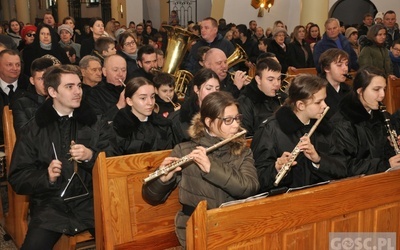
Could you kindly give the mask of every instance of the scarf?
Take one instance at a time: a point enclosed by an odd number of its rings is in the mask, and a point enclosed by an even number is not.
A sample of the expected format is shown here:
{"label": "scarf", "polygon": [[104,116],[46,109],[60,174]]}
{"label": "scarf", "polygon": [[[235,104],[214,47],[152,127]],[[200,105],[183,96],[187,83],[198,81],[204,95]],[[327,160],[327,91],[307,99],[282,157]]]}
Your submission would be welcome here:
{"label": "scarf", "polygon": [[40,47],[45,50],[51,50],[52,44],[53,43],[47,44],[45,44],[40,41]]}

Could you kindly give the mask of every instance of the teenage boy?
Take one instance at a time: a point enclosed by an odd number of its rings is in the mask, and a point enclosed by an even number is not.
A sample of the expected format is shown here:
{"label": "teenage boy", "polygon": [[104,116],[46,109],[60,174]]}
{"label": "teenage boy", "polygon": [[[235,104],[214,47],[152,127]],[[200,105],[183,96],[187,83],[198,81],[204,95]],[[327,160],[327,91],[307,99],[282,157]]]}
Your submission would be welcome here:
{"label": "teenage boy", "polygon": [[108,37],[101,37],[97,39],[95,43],[94,50],[92,51],[92,55],[97,57],[101,60],[102,66],[104,63],[104,59],[109,56],[111,55],[115,55],[116,53],[115,42],[112,38]]}

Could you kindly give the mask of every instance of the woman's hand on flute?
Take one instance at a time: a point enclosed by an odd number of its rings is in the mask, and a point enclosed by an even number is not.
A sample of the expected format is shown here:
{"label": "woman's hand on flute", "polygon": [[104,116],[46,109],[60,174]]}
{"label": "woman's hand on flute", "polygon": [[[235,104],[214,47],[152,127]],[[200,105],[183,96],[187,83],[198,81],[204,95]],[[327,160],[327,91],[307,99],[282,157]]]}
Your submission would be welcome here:
{"label": "woman's hand on flute", "polygon": [[203,172],[208,173],[210,172],[211,164],[209,159],[205,148],[200,146],[197,146],[189,155],[193,160],[199,167]]}
{"label": "woman's hand on flute", "polygon": [[[180,167],[176,167],[176,168],[164,175],[160,176],[160,180],[163,182],[166,182],[170,180],[173,176],[175,172],[181,171],[182,168]],[[162,163],[161,164],[160,169],[162,169],[166,167],[168,165],[180,159],[176,157],[166,157]]]}

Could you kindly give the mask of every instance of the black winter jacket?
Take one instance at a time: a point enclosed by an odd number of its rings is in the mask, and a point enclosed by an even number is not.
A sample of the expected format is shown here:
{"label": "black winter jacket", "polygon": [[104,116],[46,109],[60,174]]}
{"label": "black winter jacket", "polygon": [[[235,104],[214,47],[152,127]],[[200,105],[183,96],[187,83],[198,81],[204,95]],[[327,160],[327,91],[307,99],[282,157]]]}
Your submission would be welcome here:
{"label": "black winter jacket", "polygon": [[14,101],[11,107],[13,115],[13,122],[15,131],[17,136],[19,136],[20,129],[30,121],[35,115],[37,109],[43,104],[46,98],[45,96],[42,96],[36,93],[36,89],[31,84],[27,91],[24,92],[21,97]]}
{"label": "black winter jacket", "polygon": [[[309,132],[316,119],[311,120],[310,125],[304,125],[297,117],[289,107],[284,106],[277,110],[276,114],[257,130],[253,138],[251,146],[253,153],[260,183],[261,188],[260,192],[268,191],[274,187],[273,185],[277,171],[275,167],[275,163],[280,156],[285,152],[292,152],[304,134]],[[312,162],[301,153],[296,157],[297,165],[293,166],[287,176],[281,181],[279,186],[294,187],[299,187],[317,183],[323,181],[346,177],[346,169],[342,163],[329,155],[331,126],[325,118],[321,122],[314,133],[311,137],[311,141],[321,158],[319,169],[313,166]]]}
{"label": "black winter jacket", "polygon": [[334,129],[332,134],[333,156],[341,161],[347,167],[348,176],[352,176],[362,174],[372,174],[382,172],[386,170],[390,167],[388,160],[394,153],[393,149],[389,144],[383,120],[383,116],[381,112],[377,110],[373,110],[371,114],[368,113],[355,94],[351,92],[343,98],[339,106],[339,110],[331,119],[334,125]]}
{"label": "black winter jacket", "polygon": [[[99,151],[108,147],[110,131],[106,131],[107,123],[100,123],[90,107],[82,105],[74,111],[73,116],[67,120],[62,120],[52,106],[53,102],[50,98],[37,111],[35,117],[24,128],[16,143],[13,153],[11,167],[8,179],[14,191],[21,194],[30,196],[30,226],[36,227],[69,235],[74,235],[90,228],[94,228],[92,180],[92,169]],[[60,196],[73,172],[73,164],[70,160],[69,150],[72,139],[78,144],[82,144],[93,151],[93,158],[87,162],[78,163],[78,173],[89,191],[89,195],[68,201],[64,201]],[[48,167],[53,158],[62,161],[62,170],[61,175],[53,185],[49,183]],[[83,193],[83,187],[80,182],[74,182],[67,190],[66,197]],[[51,144],[54,143],[55,151]]]}
{"label": "black winter jacket", "polygon": [[147,152],[161,150],[171,149],[173,146],[172,139],[173,139],[171,126],[172,121],[154,113],[148,117],[148,122],[142,122],[132,113],[130,105],[118,111],[118,112],[113,121],[113,126],[117,141],[117,144],[114,148],[114,152],[107,155],[122,155]]}
{"label": "black winter jacket", "polygon": [[[313,57],[310,46],[304,39],[301,44],[300,42],[296,40],[288,44],[287,51],[286,53],[288,66],[292,66],[298,68],[310,68],[315,67]],[[306,50],[308,55],[306,60],[306,58],[304,50]]]}
{"label": "black winter jacket", "polygon": [[253,136],[258,127],[278,109],[283,103],[288,96],[283,92],[279,91],[279,95],[272,97],[267,96],[257,87],[257,83],[254,78],[245,88],[241,93],[238,99],[240,112],[243,116],[241,125],[247,130],[247,136]]}
{"label": "black winter jacket", "polygon": [[107,121],[112,121],[117,113],[119,109],[116,105],[118,102],[120,95],[124,88],[123,86],[116,86],[110,83],[100,82],[99,84],[92,88],[87,97],[87,101],[97,115],[102,114]]}

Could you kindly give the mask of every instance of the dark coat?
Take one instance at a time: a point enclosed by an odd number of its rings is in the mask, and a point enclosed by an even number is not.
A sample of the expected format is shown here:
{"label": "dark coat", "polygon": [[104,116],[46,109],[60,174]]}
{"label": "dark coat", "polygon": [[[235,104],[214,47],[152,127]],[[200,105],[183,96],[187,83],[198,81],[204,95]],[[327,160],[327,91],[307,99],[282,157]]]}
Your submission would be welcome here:
{"label": "dark coat", "polygon": [[130,57],[125,53],[122,51],[118,50],[117,53],[118,55],[122,56],[125,60],[127,64],[127,73],[125,82],[126,82],[133,78],[133,72],[138,68],[136,60]]}
{"label": "dark coat", "polygon": [[185,102],[182,104],[181,109],[177,111],[170,114],[168,118],[172,120],[172,125],[174,138],[174,142],[178,143],[183,142],[189,141],[190,137],[188,131],[191,121],[195,114],[197,114],[200,110],[198,102],[198,98],[196,94],[192,94],[189,98],[185,99]]}
{"label": "dark coat", "polygon": [[[170,101],[166,102],[163,100],[157,95],[155,95],[156,104],[158,105],[159,109],[158,114],[162,115],[162,116],[167,118],[168,116],[174,112],[175,112],[173,104]],[[172,99],[172,101],[176,104],[178,104],[178,98],[176,94],[174,94],[174,96]]]}
{"label": "dark coat", "polygon": [[93,36],[91,35],[90,37],[82,40],[81,43],[81,49],[80,53],[81,57],[82,58],[87,55],[89,55],[91,54],[93,49],[94,49],[95,42]]}
{"label": "dark coat", "polygon": [[243,85],[242,89],[240,91],[237,87],[234,83],[231,76],[228,73],[227,77],[220,82],[220,90],[223,91],[231,93],[234,98],[237,99],[241,93],[239,92],[244,89],[244,87]]}
{"label": "dark coat", "polygon": [[[326,33],[324,33],[323,38],[319,41],[317,43],[314,48],[313,56],[314,60],[314,63],[318,72],[322,72],[318,62],[320,57],[322,53],[331,48],[338,48],[336,42],[333,40],[327,37]],[[340,34],[339,35],[338,39],[339,39],[343,49],[345,51],[349,54],[349,72],[352,68],[354,70],[358,70],[359,66],[357,62],[357,55],[354,50],[351,46],[349,41],[348,40],[344,35]]]}
{"label": "dark coat", "polygon": [[265,95],[257,86],[257,83],[254,78],[245,88],[241,93],[238,99],[240,112],[243,116],[241,126],[247,130],[247,136],[253,136],[258,127],[268,118],[282,105],[287,96],[285,93],[280,91],[278,95],[274,97],[270,97]]}
{"label": "dark coat", "polygon": [[351,91],[351,87],[345,83],[340,83],[340,85],[339,92],[336,91],[331,84],[328,84],[326,90],[327,96],[325,100],[325,102],[330,108],[326,116],[330,118],[331,117],[338,111],[339,104],[341,100],[345,95]]}
{"label": "dark coat", "polygon": [[[304,39],[301,44],[300,42],[296,40],[288,44],[287,51],[286,50],[287,56],[286,54],[288,66],[292,66],[298,68],[308,68],[315,67],[313,59],[313,57],[310,46]],[[307,51],[308,57],[306,58],[304,50],[306,50]]]}
{"label": "dark coat", "polygon": [[206,46],[210,47],[211,48],[218,48],[222,50],[225,54],[227,58],[234,52],[235,48],[233,44],[228,40],[224,38],[221,34],[217,34],[217,36],[214,40],[213,42],[209,43],[206,41],[202,39],[198,40],[191,48],[186,62],[184,64],[186,69],[192,73],[193,74],[195,74],[198,70],[202,68],[200,64],[198,62],[198,57],[197,55],[199,47]]}
{"label": "dark coat", "polygon": [[26,124],[34,117],[37,110],[45,101],[46,97],[38,94],[37,93],[33,85],[30,85],[27,91],[24,92],[21,97],[16,100],[11,106],[11,108],[13,115],[13,122],[15,131],[17,136],[19,136],[20,130]]}
{"label": "dark coat", "polygon": [[[69,235],[74,235],[94,226],[92,179],[92,169],[98,152],[108,146],[110,132],[102,126],[108,124],[98,122],[97,117],[89,107],[82,105],[74,111],[73,117],[66,120],[61,119],[52,106],[53,102],[49,98],[38,110],[35,117],[25,127],[17,141],[13,152],[11,168],[8,179],[13,189],[16,193],[30,196],[30,227],[35,227]],[[78,174],[89,191],[89,195],[68,201],[64,201],[60,196],[73,172],[73,163],[67,159],[71,158],[68,153],[72,139],[78,144],[82,144],[93,151],[93,158],[87,162],[78,163]],[[61,174],[54,185],[49,183],[48,168],[51,161],[58,158],[63,166]],[[70,186],[67,191],[67,195],[74,195],[81,194],[83,189],[82,184],[78,182]],[[57,157],[53,149],[52,143],[54,144]]]}
{"label": "dark coat", "polygon": [[113,126],[117,141],[117,145],[115,145],[112,155],[122,155],[147,152],[161,150],[171,149],[173,146],[172,140],[173,138],[172,134],[171,121],[154,113],[148,117],[148,121],[142,122],[132,113],[130,105],[118,111],[113,121]]}
{"label": "dark coat", "polygon": [[116,105],[118,102],[120,95],[124,88],[123,86],[116,86],[112,84],[104,82],[100,82],[100,83],[91,89],[87,96],[87,101],[97,115],[102,114],[108,121],[112,121],[117,113],[119,109]]}
{"label": "dark coat", "polygon": [[[271,41],[267,48],[267,52],[269,52],[274,53],[280,64],[281,64],[282,68],[281,72],[286,74],[288,67],[286,52],[275,40],[271,40]],[[286,47],[286,51],[287,49],[287,45],[285,43]]]}
{"label": "dark coat", "polygon": [[381,112],[377,110],[373,110],[371,114],[368,113],[355,94],[351,92],[343,98],[339,106],[339,110],[331,119],[334,125],[334,130],[332,134],[333,156],[341,161],[347,167],[348,176],[352,176],[362,174],[372,174],[382,172],[386,170],[390,167],[388,160],[394,153],[393,148],[390,149],[389,141],[387,140],[387,136],[383,120],[383,116]]}
{"label": "dark coat", "polygon": [[[14,94],[10,100],[9,96],[1,89],[0,90],[0,124],[2,124],[3,115],[3,111],[4,107],[8,105],[12,107],[15,102],[21,97],[23,96],[27,89],[30,84],[29,81],[28,77],[21,72],[20,76],[17,83],[18,85],[17,89],[16,89]],[[0,144],[4,144],[3,131],[3,126],[0,126]]]}
{"label": "dark coat", "polygon": [[[281,157],[284,152],[292,152],[304,134],[309,132],[316,119],[311,120],[310,125],[304,125],[297,117],[289,107],[283,106],[268,121],[257,130],[253,138],[251,146],[253,152],[261,188],[260,192],[264,192],[272,189],[277,173],[275,166],[277,158]],[[318,183],[318,182],[346,177],[346,170],[343,164],[328,154],[330,147],[330,137],[331,127],[328,121],[324,118],[319,125],[314,133],[311,137],[311,141],[321,158],[320,165],[318,169],[313,166],[312,162],[301,153],[296,157],[297,165],[291,168],[287,176],[280,182],[279,186],[294,187],[298,187]]]}
{"label": "dark coat", "polygon": [[373,66],[379,68],[385,72],[386,76],[394,74],[393,73],[393,69],[391,60],[389,55],[389,51],[387,50],[385,46],[379,46],[373,42],[371,40],[368,44],[361,49],[358,60],[360,67],[371,66]]}
{"label": "dark coat", "polygon": [[[242,199],[256,194],[259,188],[257,177],[251,150],[245,146],[245,142],[244,137],[234,140],[222,146],[207,154],[211,164],[210,173],[205,173],[194,163],[185,164],[182,171],[178,173],[169,181],[164,183],[158,179],[143,186],[142,191],[144,199],[151,204],[155,205],[165,202],[172,190],[179,184],[179,202],[194,209],[201,200],[207,200],[207,209],[218,208],[222,203],[238,199]],[[197,115],[190,132],[192,140],[178,145],[172,151],[171,156],[180,158],[190,153],[198,146],[209,147],[221,141],[220,138],[209,136]],[[175,222],[176,230],[180,243],[184,242],[186,223],[189,217],[186,213],[178,212]],[[240,147],[239,154],[233,154],[230,148],[234,146]]]}

